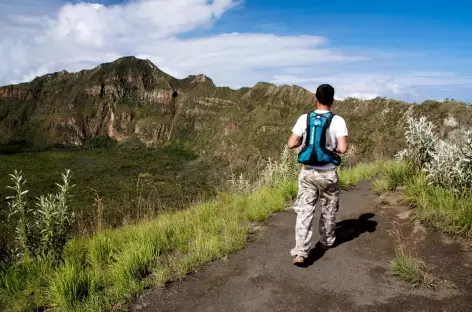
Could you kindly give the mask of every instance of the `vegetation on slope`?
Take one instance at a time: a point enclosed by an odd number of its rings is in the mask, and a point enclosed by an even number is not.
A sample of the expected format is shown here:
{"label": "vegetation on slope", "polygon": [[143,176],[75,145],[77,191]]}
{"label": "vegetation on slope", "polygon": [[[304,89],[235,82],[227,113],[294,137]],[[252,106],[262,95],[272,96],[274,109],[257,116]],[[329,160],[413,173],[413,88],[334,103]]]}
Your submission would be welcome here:
{"label": "vegetation on slope", "polygon": [[[47,145],[62,144],[82,144],[94,136],[112,135],[118,138],[135,137],[146,143],[159,145],[170,140],[185,140],[200,154],[210,155],[222,167],[243,173],[247,167],[254,168],[253,177],[263,168],[262,162],[269,156],[275,158],[280,156],[280,147],[300,115],[314,108],[313,93],[296,86],[277,86],[266,83],[259,83],[250,88],[235,90],[224,87],[216,87],[210,78],[200,75],[178,80],[162,72],[149,61],[128,57],[101,65],[94,69],[75,73],[59,73],[39,77],[30,83],[0,88],[0,141],[6,149],[12,147],[8,142],[21,149],[21,144],[42,149]],[[405,146],[402,130],[408,115],[424,115],[438,125],[437,132],[441,137],[457,127],[472,125],[472,107],[463,103],[450,100],[444,102],[428,101],[417,105],[381,98],[364,101],[350,98],[335,102],[333,110],[345,118],[349,129],[353,151],[352,161],[367,161],[388,158]]]}
{"label": "vegetation on slope", "polygon": [[[119,226],[145,218],[150,218],[163,212],[183,209],[198,200],[203,200],[215,195],[216,180],[213,176],[217,169],[197,156],[183,144],[172,143],[158,149],[126,148],[120,144],[114,148],[73,151],[57,151],[3,155],[0,164],[0,219],[5,221],[10,213],[6,197],[13,195],[13,191],[4,187],[10,184],[9,175],[15,169],[21,170],[29,192],[24,197],[30,202],[40,195],[55,192],[57,179],[63,171],[69,168],[72,172],[71,183],[79,186],[70,190],[69,205],[76,215],[73,229],[74,235],[84,235],[93,233],[99,220],[102,227],[109,228]],[[13,226],[12,222],[0,222],[0,230],[2,234],[0,241],[0,255],[12,245]],[[28,216],[36,212],[36,207],[33,203],[29,208]]]}
{"label": "vegetation on slope", "polygon": [[434,124],[425,118],[410,118],[405,133],[407,144],[407,148],[397,154],[398,162],[391,165],[383,172],[383,177],[375,185],[378,191],[393,191],[400,188],[404,190],[408,200],[416,207],[417,218],[445,232],[452,234],[458,234],[470,237],[472,233],[472,132],[461,128],[446,139],[441,139],[433,132]]}
{"label": "vegetation on slope", "polygon": [[[165,213],[156,218],[144,220],[134,224],[115,229],[104,229],[90,236],[73,238],[66,244],[60,260],[41,255],[20,257],[15,264],[8,266],[0,274],[0,302],[6,311],[32,311],[42,308],[49,308],[55,311],[97,311],[126,306],[126,301],[143,288],[180,279],[198,266],[211,260],[224,257],[243,247],[254,223],[265,220],[273,213],[284,209],[288,200],[293,199],[297,192],[296,176],[299,168],[295,161],[295,155],[285,150],[281,161],[271,162],[261,174],[258,182],[250,183],[242,178],[233,184],[232,193],[221,193],[213,200],[200,203],[182,211]],[[340,174],[341,185],[348,186],[379,171],[376,165],[371,165],[349,170]]]}
{"label": "vegetation on slope", "polygon": [[[407,199],[415,208],[415,218],[445,233],[452,235],[460,235],[466,238],[472,239],[472,131],[460,128],[448,137],[440,139],[434,131],[435,125],[423,117],[418,118],[408,118],[405,134],[407,148],[397,153],[397,161],[389,164],[382,170],[381,177],[373,183],[376,192],[381,193],[402,190],[405,194]],[[390,263],[392,272],[394,276],[414,286],[435,287],[436,281],[427,271],[426,264],[422,261],[407,248],[398,225],[393,235],[396,239],[396,256]]]}

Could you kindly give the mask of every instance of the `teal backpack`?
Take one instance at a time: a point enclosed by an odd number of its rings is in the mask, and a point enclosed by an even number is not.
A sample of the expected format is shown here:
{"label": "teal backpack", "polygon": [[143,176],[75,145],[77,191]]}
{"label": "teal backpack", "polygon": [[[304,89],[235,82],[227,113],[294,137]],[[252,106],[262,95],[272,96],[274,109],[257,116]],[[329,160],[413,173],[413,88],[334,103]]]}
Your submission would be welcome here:
{"label": "teal backpack", "polygon": [[331,112],[321,113],[316,113],[313,111],[307,114],[307,127],[305,145],[298,155],[298,162],[305,165],[314,166],[320,166],[328,164],[333,164],[337,166],[341,165],[341,159],[339,155],[331,151],[326,148],[326,133],[335,114]]}

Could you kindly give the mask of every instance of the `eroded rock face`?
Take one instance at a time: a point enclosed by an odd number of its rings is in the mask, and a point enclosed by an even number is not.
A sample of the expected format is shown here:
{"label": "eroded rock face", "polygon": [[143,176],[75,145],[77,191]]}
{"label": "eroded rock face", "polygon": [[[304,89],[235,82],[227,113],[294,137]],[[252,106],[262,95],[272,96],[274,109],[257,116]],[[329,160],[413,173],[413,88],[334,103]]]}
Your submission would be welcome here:
{"label": "eroded rock face", "polygon": [[5,100],[11,100],[26,101],[31,99],[32,98],[32,94],[29,90],[21,89],[23,88],[7,87],[3,87],[5,88],[0,88],[0,101]]}
{"label": "eroded rock face", "polygon": [[[232,89],[224,87],[216,87],[212,80],[204,75],[193,75],[180,80],[166,74],[149,61],[126,56],[111,63],[102,64],[93,69],[74,73],[61,72],[42,76],[28,83],[0,88],[0,143],[18,140],[29,140],[33,143],[48,144],[82,145],[93,136],[107,135],[118,140],[137,139],[148,145],[161,144],[173,139],[184,140],[192,144],[199,154],[217,157],[230,164],[259,163],[268,157],[275,157],[285,143],[295,122],[300,115],[314,109],[314,94],[297,86],[278,86],[268,83],[258,83],[251,88]],[[472,126],[472,108],[462,103],[442,103],[434,101],[427,101],[421,105],[412,105],[397,101],[379,98],[367,101],[348,99],[336,102],[332,110],[346,119],[348,126],[351,145],[356,147],[352,152],[352,159],[360,160],[391,156],[403,147],[405,115],[424,115],[444,130]]]}

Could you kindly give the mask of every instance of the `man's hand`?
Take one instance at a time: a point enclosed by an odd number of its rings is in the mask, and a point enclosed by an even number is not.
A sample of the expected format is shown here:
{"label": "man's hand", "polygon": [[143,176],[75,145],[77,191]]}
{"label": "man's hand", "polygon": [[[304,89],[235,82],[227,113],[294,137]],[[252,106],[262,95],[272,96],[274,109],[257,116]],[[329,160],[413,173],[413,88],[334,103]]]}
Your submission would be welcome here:
{"label": "man's hand", "polygon": [[343,154],[347,152],[348,148],[348,143],[347,136],[342,136],[337,138],[337,145],[336,152],[340,154]]}
{"label": "man's hand", "polygon": [[287,142],[288,148],[290,148],[291,149],[299,147],[302,143],[302,137],[299,136],[294,133],[292,133],[288,140],[288,144]]}

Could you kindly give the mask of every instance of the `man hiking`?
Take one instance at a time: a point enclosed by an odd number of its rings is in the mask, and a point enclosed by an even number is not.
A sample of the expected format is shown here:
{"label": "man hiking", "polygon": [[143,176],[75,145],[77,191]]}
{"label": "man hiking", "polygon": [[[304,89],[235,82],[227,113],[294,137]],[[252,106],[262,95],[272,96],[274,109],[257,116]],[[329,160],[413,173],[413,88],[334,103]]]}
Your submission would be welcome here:
{"label": "man hiking", "polygon": [[295,230],[295,236],[296,246],[290,251],[296,265],[303,264],[308,255],[311,246],[312,232],[312,221],[317,200],[320,199],[321,209],[321,216],[319,222],[320,243],[325,250],[333,245],[335,241],[336,213],[338,209],[340,193],[336,168],[341,162],[339,154],[347,153],[348,146],[347,139],[348,133],[346,124],[343,118],[331,112],[331,107],[334,100],[334,88],[327,84],[322,84],[317,89],[315,95],[316,110],[300,116],[297,121],[288,140],[288,147],[292,149],[302,146],[298,156],[298,161],[302,166],[298,181],[298,192],[297,199],[294,205],[294,209],[297,214]]}

